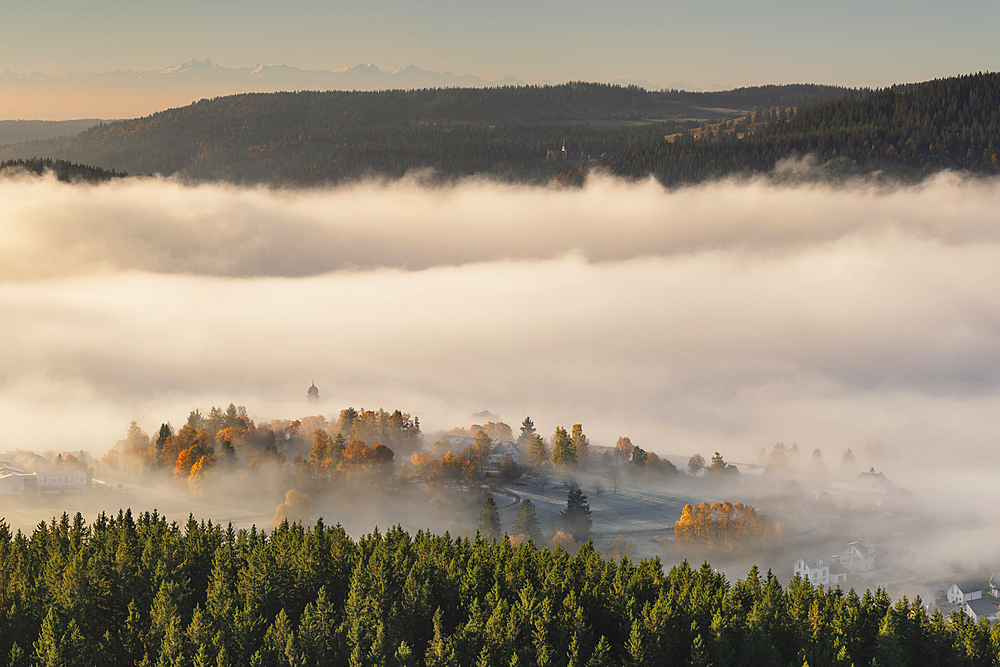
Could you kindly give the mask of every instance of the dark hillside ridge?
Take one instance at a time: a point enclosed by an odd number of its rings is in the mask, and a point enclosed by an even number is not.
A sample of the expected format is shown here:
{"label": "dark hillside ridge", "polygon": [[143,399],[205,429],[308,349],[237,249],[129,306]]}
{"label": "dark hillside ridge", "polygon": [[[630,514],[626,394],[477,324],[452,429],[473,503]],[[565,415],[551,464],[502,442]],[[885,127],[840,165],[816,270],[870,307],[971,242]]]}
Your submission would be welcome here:
{"label": "dark hillside ridge", "polygon": [[1000,174],[997,155],[1000,150],[1000,73],[979,74],[891,87],[860,96],[845,95],[802,109],[792,119],[775,123],[744,139],[675,143],[659,141],[642,148],[623,151],[604,161],[614,174],[638,178],[653,175],[666,186],[732,175],[771,171],[780,159],[811,154],[837,172],[855,174],[882,172],[901,179],[918,179],[941,169],[955,169],[982,175]]}
{"label": "dark hillside ridge", "polygon": [[[176,174],[194,179],[217,179],[235,182],[320,183],[371,176],[398,178],[410,170],[431,169],[445,177],[483,174],[511,180],[540,182],[585,164],[589,159],[649,144],[691,119],[722,118],[737,110],[770,105],[774,101],[805,104],[834,95],[858,96],[859,91],[825,86],[772,86],[719,93],[650,92],[638,87],[576,82],[559,86],[433,89],[407,91],[259,93],[221,97],[132,120],[104,123],[70,138],[24,143],[0,148],[0,159],[42,155],[137,173]],[[568,160],[560,159],[564,141]]]}

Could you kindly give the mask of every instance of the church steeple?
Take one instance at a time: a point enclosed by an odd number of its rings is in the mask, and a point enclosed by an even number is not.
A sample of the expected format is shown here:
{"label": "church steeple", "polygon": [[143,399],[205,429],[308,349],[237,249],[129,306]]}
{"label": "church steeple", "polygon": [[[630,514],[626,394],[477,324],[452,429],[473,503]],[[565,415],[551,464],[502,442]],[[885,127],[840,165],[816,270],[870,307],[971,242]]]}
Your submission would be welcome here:
{"label": "church steeple", "polygon": [[318,402],[319,398],[319,391],[314,381],[311,386],[307,392],[307,400],[311,402]]}

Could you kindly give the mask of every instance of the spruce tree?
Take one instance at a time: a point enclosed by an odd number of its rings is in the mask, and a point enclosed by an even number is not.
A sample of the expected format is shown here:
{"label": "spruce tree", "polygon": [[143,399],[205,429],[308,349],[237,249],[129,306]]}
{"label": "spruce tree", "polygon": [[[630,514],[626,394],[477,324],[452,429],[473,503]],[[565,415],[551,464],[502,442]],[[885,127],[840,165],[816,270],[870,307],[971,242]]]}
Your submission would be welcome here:
{"label": "spruce tree", "polygon": [[527,535],[534,543],[539,544],[542,538],[542,534],[537,517],[535,507],[531,500],[525,499],[519,505],[513,523],[511,530],[511,535]]}
{"label": "spruce tree", "polygon": [[487,496],[480,515],[480,522],[479,531],[483,538],[490,540],[499,540],[502,536],[502,530],[498,508],[492,496]]}
{"label": "spruce tree", "polygon": [[595,649],[587,663],[587,667],[611,667],[613,663],[611,649],[610,645],[606,637],[602,635]]}
{"label": "spruce tree", "polygon": [[574,486],[568,494],[566,510],[562,511],[562,521],[564,531],[572,535],[574,540],[578,542],[584,542],[589,540],[592,523],[591,512],[587,497],[578,486]]}
{"label": "spruce tree", "polygon": [[516,443],[520,447],[522,447],[529,443],[531,439],[535,434],[536,430],[530,417],[526,417],[522,423],[520,429],[520,433]]}

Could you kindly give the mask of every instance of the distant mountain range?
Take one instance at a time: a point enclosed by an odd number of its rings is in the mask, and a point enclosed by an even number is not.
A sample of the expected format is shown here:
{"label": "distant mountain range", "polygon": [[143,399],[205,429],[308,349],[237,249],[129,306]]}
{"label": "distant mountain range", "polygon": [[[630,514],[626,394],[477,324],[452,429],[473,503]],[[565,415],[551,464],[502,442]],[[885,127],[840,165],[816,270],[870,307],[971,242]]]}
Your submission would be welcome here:
{"label": "distant mountain range", "polygon": [[440,71],[428,71],[412,65],[392,71],[385,71],[370,63],[335,70],[303,69],[283,64],[258,65],[254,67],[231,68],[222,66],[208,59],[202,60],[195,59],[182,64],[148,71],[120,70],[98,73],[68,73],[60,75],[38,73],[22,74],[6,70],[0,73],[0,86],[24,84],[74,87],[81,84],[94,85],[137,86],[160,85],[176,86],[210,82],[226,86],[225,92],[274,92],[282,90],[357,90],[410,89],[436,87],[489,87],[509,85],[525,85],[524,81],[509,75],[497,80],[486,80],[474,75],[463,75]]}
{"label": "distant mountain range", "polygon": [[[383,70],[371,63],[331,70],[303,69],[283,64],[274,64],[235,68],[225,67],[211,61],[195,59],[182,64],[147,71],[120,70],[97,73],[68,73],[60,74],[0,72],[0,118],[34,118],[51,120],[86,117],[121,118],[141,116],[170,107],[182,106],[198,99],[242,93],[306,90],[345,90],[370,91],[394,89],[408,90],[430,88],[484,88],[504,86],[523,86],[529,83],[511,75],[492,80],[469,74],[457,74],[445,71],[431,71],[412,65],[391,71]],[[620,79],[609,83],[638,86],[651,91],[669,90],[700,91],[698,87],[682,82],[660,86],[643,79]]]}
{"label": "distant mountain range", "polygon": [[[80,73],[70,72],[60,75],[37,73],[15,73],[8,69],[0,73],[0,85],[30,84],[75,86],[83,83],[99,85],[109,83],[119,86],[131,83],[138,85],[174,85],[197,82],[237,83],[239,92],[274,92],[288,90],[372,90],[462,87],[475,88],[528,85],[524,80],[508,75],[496,80],[490,80],[469,74],[425,70],[413,64],[391,71],[383,70],[371,63],[331,70],[303,69],[281,63],[235,68],[222,66],[208,59],[194,60],[181,64],[147,71],[120,70],[97,73]],[[652,83],[645,79],[618,79],[608,82],[624,86],[635,85],[651,91],[674,90],[697,92],[708,90],[725,90],[730,88],[716,84],[706,89],[681,81],[663,86]],[[547,80],[541,84],[553,84]]]}

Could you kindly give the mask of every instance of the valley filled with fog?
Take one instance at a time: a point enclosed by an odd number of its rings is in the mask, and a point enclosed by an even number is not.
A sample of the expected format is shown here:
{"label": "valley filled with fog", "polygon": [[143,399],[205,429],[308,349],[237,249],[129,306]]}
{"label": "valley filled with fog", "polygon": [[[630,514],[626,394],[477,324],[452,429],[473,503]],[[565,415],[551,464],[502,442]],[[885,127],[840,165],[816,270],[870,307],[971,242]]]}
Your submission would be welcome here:
{"label": "valley filled with fog", "polygon": [[[402,406],[420,416],[427,430],[463,423],[472,412],[485,408],[511,422],[531,413],[543,431],[582,420],[600,445],[627,434],[649,451],[676,455],[719,450],[741,459],[778,441],[839,452],[851,446],[868,466],[891,461],[902,483],[960,495],[990,475],[998,409],[997,274],[999,183],[943,174],[914,186],[728,181],[668,191],[652,182],[628,183],[596,177],[582,190],[499,185],[479,180],[429,189],[416,180],[298,191],[184,185],[164,179],[132,179],[100,186],[66,185],[49,180],[11,179],[0,182],[0,304],[4,313],[0,449],[80,447],[104,452],[133,418],[149,430],[166,415],[178,424],[192,407],[234,401],[266,419],[295,412],[309,382],[322,386],[324,406]],[[974,476],[957,485],[936,472],[951,467]]]}
{"label": "valley filled with fog", "polygon": [[[23,452],[43,453],[49,467],[87,469],[88,493],[4,496],[0,508],[7,527],[25,531],[63,512],[157,511],[178,522],[188,515],[241,529],[322,518],[358,536],[386,526],[475,536],[484,497],[496,499],[501,530],[510,531],[525,499],[537,513],[540,544],[580,546],[562,531],[568,492],[578,486],[591,497],[594,546],[607,556],[660,557],[667,564],[706,557],[732,581],[757,565],[788,581],[799,558],[850,559],[851,545],[878,544],[874,570],[852,570],[851,588],[927,585],[943,606],[946,585],[973,574],[985,581],[997,546],[996,521],[980,508],[982,492],[1000,470],[993,453],[1000,407],[1000,298],[997,294],[1000,181],[945,172],[915,185],[888,184],[876,178],[827,182],[812,162],[788,162],[771,175],[668,190],[653,181],[627,182],[596,174],[581,188],[516,186],[478,179],[431,187],[423,177],[297,190],[187,184],[164,178],[131,178],[94,186],[25,176],[0,179],[0,351],[0,448],[15,475],[46,467]],[[528,416],[553,449],[553,430],[583,424],[592,447],[589,466],[530,466],[522,442],[519,476],[507,477],[472,452],[478,423],[502,431]],[[733,549],[680,543],[691,503],[752,503],[758,517]],[[400,409],[409,433],[397,444],[344,425],[348,405],[377,421]],[[370,450],[343,448],[353,438],[393,445],[386,466]],[[342,438],[338,450],[309,449],[316,427]],[[724,456],[706,472],[688,466],[693,454]],[[231,437],[218,407],[241,405]],[[640,453],[614,454],[625,435]],[[200,434],[200,409],[216,426]],[[319,400],[306,401],[311,382],[319,388]]]}

